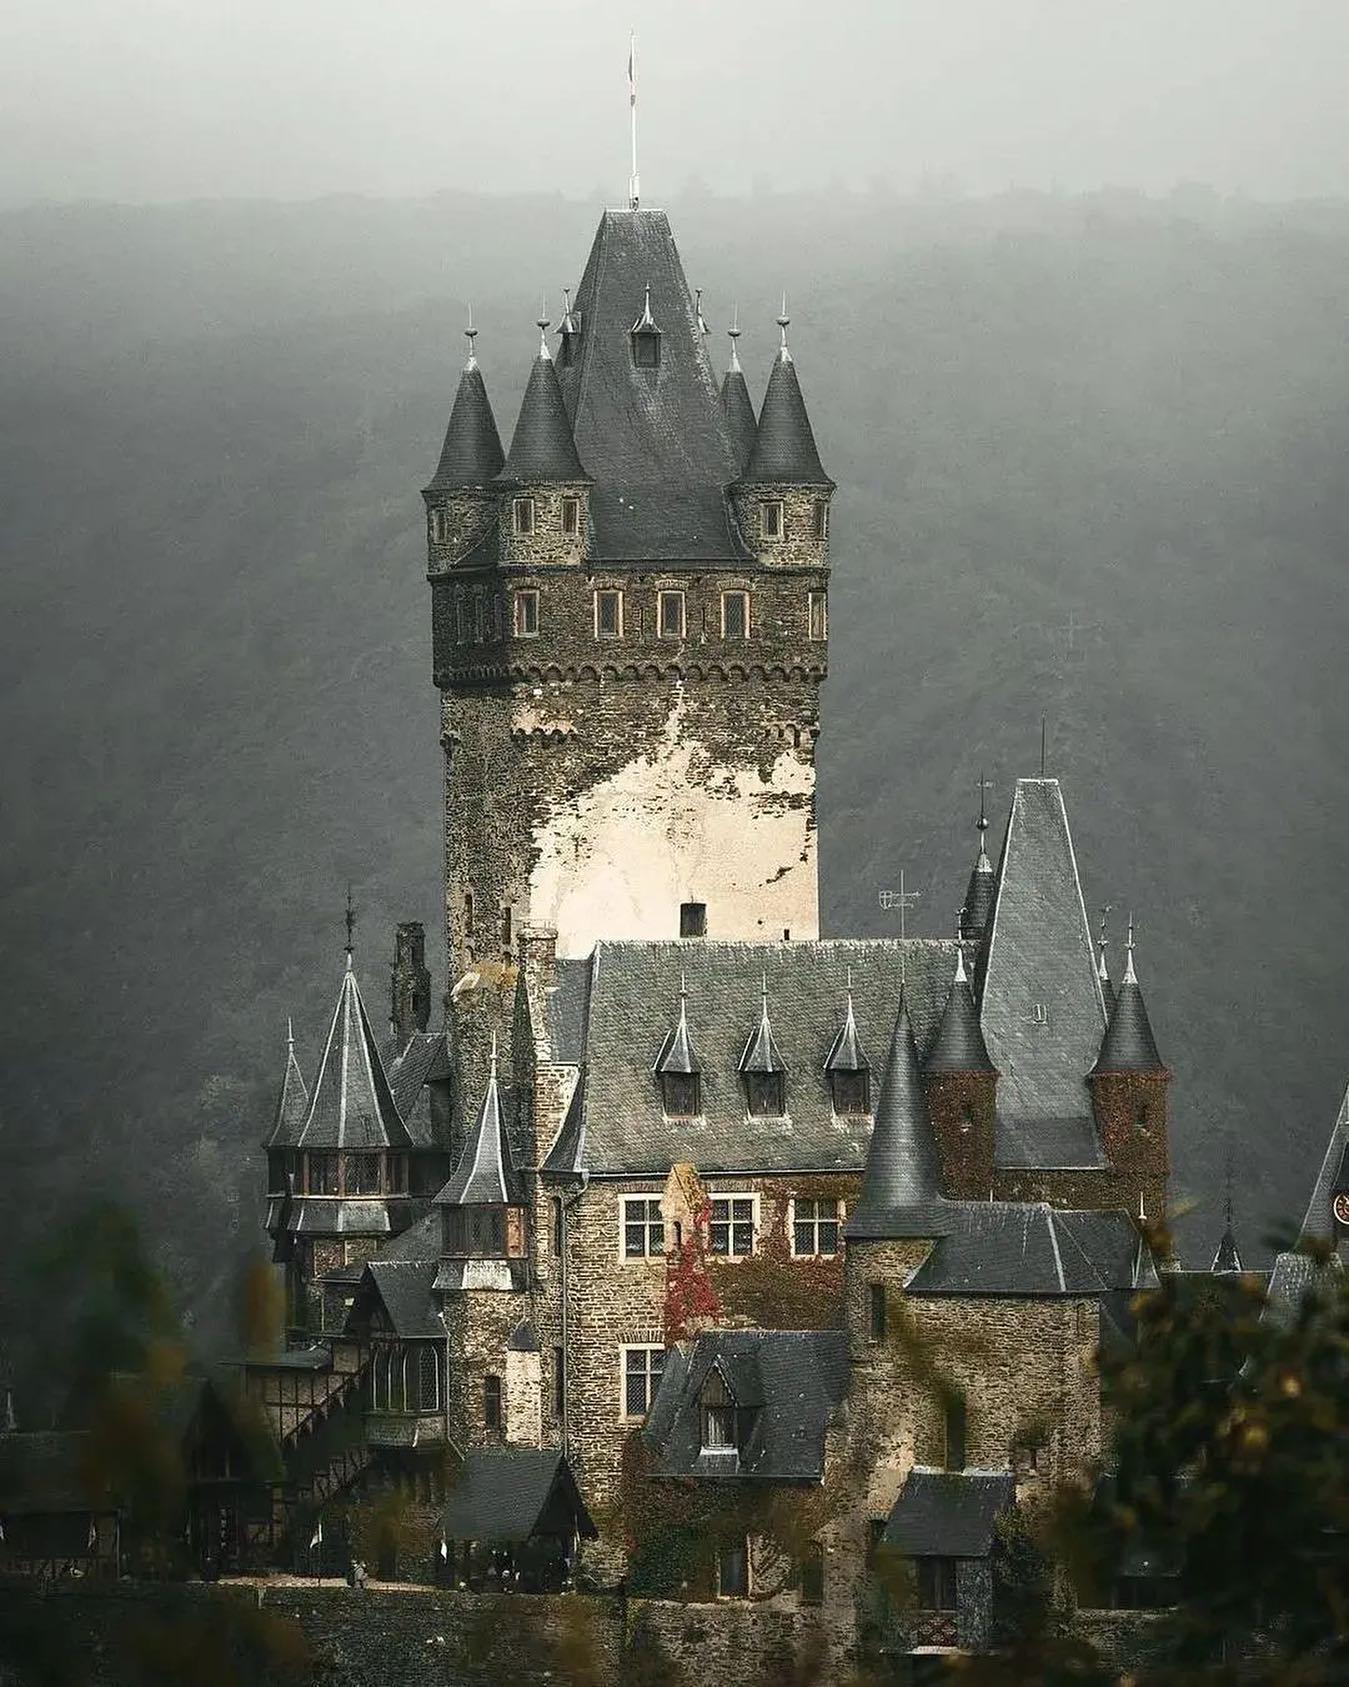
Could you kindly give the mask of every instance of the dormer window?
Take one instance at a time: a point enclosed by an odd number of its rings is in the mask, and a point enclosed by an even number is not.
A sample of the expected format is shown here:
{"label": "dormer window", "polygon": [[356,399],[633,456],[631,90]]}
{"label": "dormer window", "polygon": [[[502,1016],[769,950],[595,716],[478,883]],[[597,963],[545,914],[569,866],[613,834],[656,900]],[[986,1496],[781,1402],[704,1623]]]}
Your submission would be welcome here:
{"label": "dormer window", "polygon": [[744,1076],[746,1093],[747,1111],[751,1117],[783,1117],[785,1110],[785,1092],[784,1075],[780,1072],[746,1072]]}
{"label": "dormer window", "polygon": [[665,1115],[671,1118],[694,1118],[701,1113],[700,1062],[694,1046],[688,1023],[687,1010],[687,991],[681,980],[678,1016],[674,1026],[662,1045],[655,1064],[655,1073],[660,1084]]}
{"label": "dormer window", "polygon": [[769,500],[761,505],[760,514],[761,536],[766,539],[777,540],[783,537],[784,517],[784,506],[782,500]]}
{"label": "dormer window", "polygon": [[671,1073],[663,1074],[661,1081],[664,1112],[668,1118],[697,1118],[701,1112],[700,1089],[700,1077],[698,1073]]}
{"label": "dormer window", "polygon": [[535,500],[531,497],[518,497],[513,500],[513,533],[518,536],[531,536],[535,529]]}
{"label": "dormer window", "polygon": [[837,1071],[830,1074],[830,1084],[834,1114],[840,1117],[856,1117],[870,1115],[870,1083],[869,1072],[863,1071]]}
{"label": "dormer window", "polygon": [[652,315],[650,299],[650,285],[645,292],[643,311],[629,332],[633,363],[636,368],[653,371],[659,367],[661,334]]}
{"label": "dormer window", "polygon": [[703,1452],[738,1451],[736,1406],[719,1372],[713,1370],[708,1377],[700,1394],[701,1448]]}

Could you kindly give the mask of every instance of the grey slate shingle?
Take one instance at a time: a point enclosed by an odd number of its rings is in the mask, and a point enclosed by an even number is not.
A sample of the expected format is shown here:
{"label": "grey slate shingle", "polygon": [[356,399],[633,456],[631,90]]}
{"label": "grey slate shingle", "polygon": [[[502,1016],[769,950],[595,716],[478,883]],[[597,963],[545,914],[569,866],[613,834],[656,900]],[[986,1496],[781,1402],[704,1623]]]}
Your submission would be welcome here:
{"label": "grey slate shingle", "polygon": [[442,1516],[445,1539],[509,1544],[525,1541],[537,1532],[570,1532],[571,1524],[584,1539],[596,1538],[595,1528],[569,1468],[558,1450],[513,1447],[477,1449],[467,1452]]}
{"label": "grey slate shingle", "polygon": [[941,1472],[913,1469],[891,1512],[881,1539],[883,1545],[911,1557],[928,1556],[983,1558],[994,1549],[996,1517],[1015,1501],[1015,1482],[1011,1472]]}
{"label": "grey slate shingle", "polygon": [[297,1138],[297,1146],[308,1148],[378,1149],[412,1147],[413,1143],[395,1104],[381,1056],[349,958],[306,1116]]}
{"label": "grey slate shingle", "polygon": [[834,486],[821,463],[793,360],[785,345],[774,360],[760,413],[753,447],[743,477],[744,483],[800,483],[828,488]]}
{"label": "grey slate shingle", "polygon": [[504,457],[499,435],[481,371],[475,358],[470,357],[461,375],[436,471],[426,490],[431,492],[488,486],[502,468]]}
{"label": "grey slate shingle", "polygon": [[507,484],[546,482],[580,483],[589,479],[579,458],[555,365],[544,347],[534,360],[522,400],[509,452],[497,480]]}

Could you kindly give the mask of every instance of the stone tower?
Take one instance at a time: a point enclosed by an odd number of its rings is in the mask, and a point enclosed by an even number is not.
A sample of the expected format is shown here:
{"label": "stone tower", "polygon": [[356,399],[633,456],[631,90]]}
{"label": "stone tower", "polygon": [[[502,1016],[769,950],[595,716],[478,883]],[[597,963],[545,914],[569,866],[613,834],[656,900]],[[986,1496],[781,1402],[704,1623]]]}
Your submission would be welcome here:
{"label": "stone tower", "polygon": [[442,695],[446,848],[445,901],[450,983],[506,975],[521,926],[554,928],[560,957],[588,954],[597,938],[817,936],[818,923],[814,761],[820,687],[826,675],[829,506],[833,488],[818,455],[787,342],[787,320],[757,420],[734,355],[721,393],[665,213],[632,209],[603,215],[582,278],[551,353],[545,329],[505,460],[476,360],[464,370],[436,476],[426,490],[435,682]]}

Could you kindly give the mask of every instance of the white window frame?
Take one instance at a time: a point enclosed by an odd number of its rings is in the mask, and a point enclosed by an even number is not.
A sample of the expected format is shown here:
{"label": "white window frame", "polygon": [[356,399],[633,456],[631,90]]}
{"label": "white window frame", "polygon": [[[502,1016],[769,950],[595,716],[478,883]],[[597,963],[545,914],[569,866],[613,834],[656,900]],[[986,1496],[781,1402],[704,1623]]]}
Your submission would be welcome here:
{"label": "white window frame", "polygon": [[[660,1210],[660,1194],[624,1194],[620,1199],[619,1252],[621,1259],[628,1263],[640,1263],[652,1259],[664,1259],[666,1252],[665,1222]],[[642,1226],[644,1246],[642,1253],[629,1253],[627,1249],[627,1232],[629,1225]],[[649,1210],[640,1218],[629,1218],[629,1208],[640,1203]],[[650,1245],[653,1231],[658,1224],[660,1231],[661,1249],[654,1252]],[[656,1210],[656,1218],[652,1218],[649,1211],[653,1206]]]}
{"label": "white window frame", "polygon": [[[686,594],[682,589],[659,589],[657,596],[657,634],[660,639],[670,642],[682,642],[687,636]],[[664,630],[665,624],[664,606],[667,599],[677,600],[679,607],[679,630],[677,634],[668,633]]]}
{"label": "white window frame", "polygon": [[[581,533],[581,499],[575,496],[564,496],[560,502],[559,522],[564,537],[579,537]],[[567,525],[568,510],[574,513],[574,525],[569,529]]]}
{"label": "white window frame", "polygon": [[[811,642],[825,642],[828,637],[828,603],[827,592],[823,590],[813,590],[808,592],[807,617],[807,639]],[[814,631],[817,604],[819,611],[820,630],[818,634]]]}
{"label": "white window frame", "polygon": [[[540,609],[538,588],[521,588],[513,592],[513,626],[514,636],[531,638],[539,636]],[[532,600],[533,608],[533,630],[526,630],[523,626],[522,606],[525,599]]]}
{"label": "white window frame", "polygon": [[[594,636],[598,639],[621,639],[624,635],[624,594],[621,588],[605,586],[595,588],[593,594],[593,614]],[[612,594],[617,600],[617,610],[616,631],[610,632],[601,630],[599,620],[599,603],[601,595]]]}
{"label": "white window frame", "polygon": [[[721,594],[721,636],[723,640],[730,636],[746,640],[751,637],[751,594],[746,588],[724,590]],[[742,634],[727,635],[727,616],[726,612],[727,600],[733,596],[744,600],[744,630]]]}
{"label": "white window frame", "polygon": [[[635,1422],[645,1418],[655,1397],[669,1349],[655,1343],[620,1343],[618,1354],[619,1415],[624,1421]],[[648,1356],[643,1373],[646,1382],[647,1404],[642,1412],[636,1413],[628,1411],[628,1357],[629,1353],[641,1353]],[[660,1354],[659,1364],[653,1369],[650,1358],[654,1354]]]}
{"label": "white window frame", "polygon": [[[771,499],[763,502],[760,506],[760,534],[763,539],[778,542],[785,536],[785,505],[782,499]],[[774,521],[770,522],[770,511],[774,516]]]}
{"label": "white window frame", "polygon": [[[753,1190],[709,1190],[709,1213],[707,1223],[707,1245],[709,1253],[714,1258],[733,1261],[754,1257],[757,1252],[760,1229],[760,1195]],[[751,1246],[748,1253],[736,1251],[734,1244],[734,1232],[736,1224],[745,1222],[735,1218],[733,1208],[728,1210],[728,1247],[726,1252],[714,1252],[712,1246],[712,1229],[715,1221],[713,1216],[717,1201],[738,1202],[749,1201],[751,1205]]]}
{"label": "white window frame", "polygon": [[536,516],[535,501],[532,496],[517,496],[512,501],[512,531],[515,536],[529,537],[534,534],[536,527]]}
{"label": "white window frame", "polygon": [[[821,1197],[793,1197],[790,1202],[788,1218],[792,1258],[836,1259],[842,1255],[843,1229],[846,1219],[845,1203],[841,1198]],[[816,1244],[814,1248],[800,1253],[796,1245],[797,1208],[799,1201],[808,1201],[817,1208],[823,1200],[832,1200],[836,1210],[836,1217],[820,1219],[817,1211],[810,1219],[803,1219],[799,1222],[812,1224]],[[832,1253],[823,1252],[819,1246],[819,1227],[822,1223],[834,1223],[837,1227],[837,1245]]]}

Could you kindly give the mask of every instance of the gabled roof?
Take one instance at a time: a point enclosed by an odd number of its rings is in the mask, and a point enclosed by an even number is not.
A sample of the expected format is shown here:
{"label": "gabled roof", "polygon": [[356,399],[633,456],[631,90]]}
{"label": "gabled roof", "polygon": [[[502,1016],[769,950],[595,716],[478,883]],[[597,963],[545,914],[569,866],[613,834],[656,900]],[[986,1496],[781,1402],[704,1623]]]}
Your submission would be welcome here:
{"label": "gabled roof", "polygon": [[995,1543],[997,1515],[1015,1502],[1015,1479],[1011,1472],[979,1471],[943,1472],[914,1468],[900,1493],[881,1537],[882,1545],[910,1557],[933,1556],[982,1559],[990,1554]]}
{"label": "gabled roof", "polygon": [[402,1339],[444,1339],[447,1331],[431,1295],[437,1268],[436,1259],[396,1260],[381,1257],[367,1262],[348,1321],[348,1328],[358,1321],[375,1300],[382,1306],[394,1335]]}
{"label": "gabled roof", "polygon": [[981,1027],[989,1056],[1000,1074],[995,1158],[998,1165],[1095,1166],[1102,1164],[1086,1078],[1097,1060],[1105,1027],[1104,1005],[1062,793],[1057,779],[1018,779],[999,869],[997,897],[982,964]]}
{"label": "gabled roof", "polygon": [[295,1053],[293,1031],[288,1020],[287,1059],[274,1116],[272,1131],[266,1141],[266,1148],[278,1148],[293,1146],[303,1125],[308,1107],[308,1094]]}
{"label": "gabled roof", "polygon": [[905,1287],[910,1295],[1093,1297],[1145,1287],[1153,1263],[1129,1214],[1119,1210],[1057,1210],[1045,1204],[998,1202],[948,1202],[948,1230]]}
{"label": "gabled roof", "polygon": [[431,1116],[427,1085],[450,1078],[450,1066],[446,1033],[441,1031],[415,1032],[402,1047],[392,1038],[385,1042],[382,1052],[386,1073],[395,1104],[415,1146],[438,1147]]}
{"label": "gabled roof", "polygon": [[544,344],[533,363],[521,405],[509,453],[498,478],[505,483],[555,482],[578,483],[589,479],[581,464],[554,363]]}
{"label": "gabled roof", "polygon": [[791,354],[786,347],[785,340],[774,361],[760,413],[752,450],[742,477],[744,483],[791,483],[830,487],[834,484],[822,467]]}
{"label": "gabled roof", "polygon": [[295,1143],[305,1148],[374,1149],[384,1147],[404,1148],[414,1146],[394,1101],[383,1062],[348,955],[347,966],[305,1119]]}
{"label": "gabled roof", "polygon": [[726,431],[731,442],[738,469],[743,473],[748,464],[753,451],[757,432],[757,421],[745,378],[733,348],[731,364],[723,378],[720,395],[720,403]]}
{"label": "gabled roof", "polygon": [[1131,923],[1126,969],[1114,998],[1105,1035],[1093,1070],[1100,1073],[1119,1072],[1160,1072],[1166,1069],[1159,1054],[1135,969]]}
{"label": "gabled roof", "polygon": [[767,1075],[784,1073],[786,1068],[772,1031],[768,1005],[766,974],[761,984],[761,1014],[759,1024],[747,1039],[738,1064],[738,1070],[743,1073]]}
{"label": "gabled roof", "polygon": [[488,1084],[474,1127],[468,1134],[458,1165],[446,1185],[435,1198],[435,1205],[526,1205],[526,1196],[519,1177],[515,1170],[501,1112],[494,1041]]}
{"label": "gabled roof", "polygon": [[578,1536],[596,1539],[596,1531],[569,1467],[558,1450],[519,1447],[473,1449],[466,1454],[447,1501],[442,1524],[446,1540],[471,1540],[486,1543],[519,1543],[538,1535]]}
{"label": "gabled roof", "polygon": [[[589,505],[589,552],[594,559],[615,562],[655,560],[673,564],[733,564],[748,557],[730,514],[725,491],[740,471],[695,309],[665,212],[657,210],[607,211],[601,218],[574,302],[581,332],[574,362],[559,372],[577,449],[594,482]],[[630,332],[641,315],[648,285],[652,314],[662,327],[659,365],[654,371],[634,367]]]}
{"label": "gabled roof", "polygon": [[[751,1330],[708,1332],[698,1337],[687,1355],[676,1349],[669,1354],[643,1434],[659,1458],[658,1474],[796,1482],[820,1480],[824,1474],[825,1430],[847,1393],[849,1369],[846,1333],[838,1330],[794,1332]],[[749,1415],[748,1433],[736,1457],[702,1454],[699,1393],[715,1367],[738,1406]]]}
{"label": "gabled roof", "polygon": [[500,439],[480,367],[471,355],[461,375],[436,471],[425,491],[435,492],[490,485],[502,467],[504,458]]}
{"label": "gabled roof", "polygon": [[978,1014],[965,970],[963,951],[957,944],[956,972],[936,1040],[925,1063],[925,1071],[932,1073],[990,1073],[995,1070],[989,1058],[980,1027]]}
{"label": "gabled roof", "polygon": [[944,1234],[951,1221],[940,1191],[940,1175],[935,1139],[930,1122],[906,996],[902,991],[894,1025],[858,1202],[846,1229],[849,1237],[934,1237]]}
{"label": "gabled roof", "polygon": [[[581,1075],[566,1118],[544,1161],[548,1173],[665,1174],[677,1161],[693,1162],[703,1174],[721,1171],[861,1169],[870,1135],[869,1118],[835,1117],[825,1060],[838,1035],[838,1012],[851,971],[861,1047],[884,1047],[889,1037],[901,983],[901,958],[907,955],[907,1000],[915,1033],[925,1047],[931,1042],[945,1001],[954,951],[951,942],[915,939],[742,943],[702,940],[600,942],[585,963],[588,975]],[[745,1044],[744,1004],[760,991],[765,970],[771,999],[773,1040],[789,1074],[788,1117],[746,1124],[744,1087],[738,1068]],[[670,1003],[677,997],[682,973],[687,978],[687,1021],[700,1064],[700,1117],[667,1120],[652,1071],[670,1033]]]}
{"label": "gabled roof", "polygon": [[825,1072],[832,1074],[836,1072],[849,1074],[870,1071],[870,1063],[862,1048],[857,1029],[851,988],[847,992],[845,1017],[824,1064]]}

